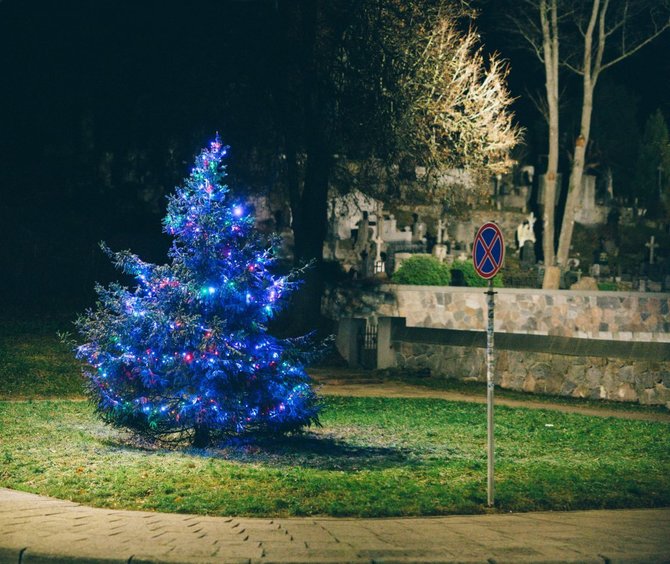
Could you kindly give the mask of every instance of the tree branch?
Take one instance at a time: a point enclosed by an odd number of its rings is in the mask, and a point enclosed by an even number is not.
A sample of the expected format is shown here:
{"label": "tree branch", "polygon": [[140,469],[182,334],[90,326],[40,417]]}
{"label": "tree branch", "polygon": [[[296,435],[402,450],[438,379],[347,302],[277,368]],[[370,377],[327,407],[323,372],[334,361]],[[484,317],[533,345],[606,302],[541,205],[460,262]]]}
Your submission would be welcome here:
{"label": "tree branch", "polygon": [[560,62],[560,66],[561,66],[573,72],[578,75],[583,76],[584,74],[584,69],[575,66],[571,64],[564,60]]}
{"label": "tree branch", "polygon": [[605,29],[605,23],[610,0],[604,0],[603,6],[599,16],[598,25],[598,42],[595,60],[593,64],[592,77],[592,87],[594,87],[597,81],[600,71],[606,42]]}
{"label": "tree branch", "polygon": [[600,0],[593,0],[591,15],[588,24],[584,42],[583,65],[583,76],[590,78],[592,74],[592,68],[593,60],[592,62],[593,35],[598,16],[598,14],[600,7]]}
{"label": "tree branch", "polygon": [[606,69],[633,55],[642,48],[651,42],[667,29],[670,28],[670,18],[668,21],[661,25],[661,27],[656,28],[652,35],[649,36],[634,46],[629,48],[618,56],[602,64],[601,71]]}

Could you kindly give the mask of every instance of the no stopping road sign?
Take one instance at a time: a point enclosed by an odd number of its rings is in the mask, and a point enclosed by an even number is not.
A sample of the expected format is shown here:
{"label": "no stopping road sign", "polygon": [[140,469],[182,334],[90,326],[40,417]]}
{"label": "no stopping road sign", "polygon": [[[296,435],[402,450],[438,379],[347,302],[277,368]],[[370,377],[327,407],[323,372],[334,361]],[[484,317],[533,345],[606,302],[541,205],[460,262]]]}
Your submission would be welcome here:
{"label": "no stopping road sign", "polygon": [[492,222],[488,222],[480,227],[475,237],[473,247],[473,259],[474,267],[479,276],[487,280],[492,278],[497,274],[503,263],[504,259],[504,241],[502,233],[499,227]]}

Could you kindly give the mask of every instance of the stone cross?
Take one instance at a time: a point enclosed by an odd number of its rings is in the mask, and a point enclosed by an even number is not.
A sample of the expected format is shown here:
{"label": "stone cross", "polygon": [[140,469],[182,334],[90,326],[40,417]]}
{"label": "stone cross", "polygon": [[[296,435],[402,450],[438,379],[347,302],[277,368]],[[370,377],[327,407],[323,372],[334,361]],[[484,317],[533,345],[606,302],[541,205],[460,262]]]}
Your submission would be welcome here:
{"label": "stone cross", "polygon": [[650,265],[654,264],[654,249],[658,247],[658,243],[655,243],[655,237],[652,235],[649,242],[645,243],[645,246],[650,249],[649,250],[650,256],[649,261]]}
{"label": "stone cross", "polygon": [[381,253],[382,245],[384,242],[382,236],[384,220],[383,215],[383,205],[380,205],[377,212],[377,232],[374,241],[376,249],[375,266],[375,273],[384,271],[384,264],[381,259]]}
{"label": "stone cross", "polygon": [[[534,224],[536,221],[536,219],[533,212],[531,211],[527,218],[530,228],[531,233],[533,233],[534,225]],[[534,237],[533,240],[534,242]]]}

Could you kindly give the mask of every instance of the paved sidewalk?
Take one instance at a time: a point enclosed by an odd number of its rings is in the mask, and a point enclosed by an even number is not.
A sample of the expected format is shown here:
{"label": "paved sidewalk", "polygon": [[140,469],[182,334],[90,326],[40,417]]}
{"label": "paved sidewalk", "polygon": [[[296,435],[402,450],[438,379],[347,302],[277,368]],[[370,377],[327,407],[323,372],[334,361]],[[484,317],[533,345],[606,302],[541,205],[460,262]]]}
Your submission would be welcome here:
{"label": "paved sidewalk", "polygon": [[0,563],[143,563],[154,562],[177,563],[330,563],[509,562],[670,562],[670,509],[523,513],[517,514],[396,519],[306,518],[269,519],[227,518],[98,509],[60,500],[0,488]]}

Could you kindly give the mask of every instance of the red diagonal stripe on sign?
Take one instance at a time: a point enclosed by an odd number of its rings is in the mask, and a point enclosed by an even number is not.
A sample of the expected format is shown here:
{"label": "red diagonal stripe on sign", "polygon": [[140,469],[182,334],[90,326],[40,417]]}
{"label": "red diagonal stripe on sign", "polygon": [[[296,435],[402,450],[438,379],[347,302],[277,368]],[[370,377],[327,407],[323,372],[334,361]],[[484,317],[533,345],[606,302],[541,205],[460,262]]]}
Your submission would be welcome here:
{"label": "red diagonal stripe on sign", "polygon": [[483,246],[485,252],[484,256],[481,260],[477,265],[477,269],[481,271],[482,270],[482,266],[487,259],[489,258],[494,269],[497,265],[497,263],[494,259],[491,252],[494,245],[500,238],[498,231],[494,231],[495,234],[490,244],[491,245],[487,245],[483,236],[483,232],[478,242]]}

